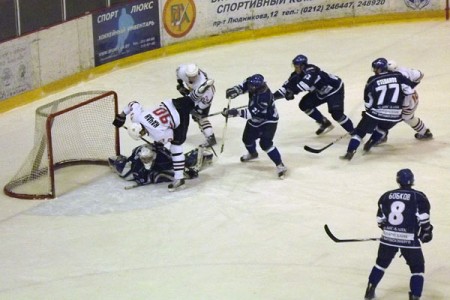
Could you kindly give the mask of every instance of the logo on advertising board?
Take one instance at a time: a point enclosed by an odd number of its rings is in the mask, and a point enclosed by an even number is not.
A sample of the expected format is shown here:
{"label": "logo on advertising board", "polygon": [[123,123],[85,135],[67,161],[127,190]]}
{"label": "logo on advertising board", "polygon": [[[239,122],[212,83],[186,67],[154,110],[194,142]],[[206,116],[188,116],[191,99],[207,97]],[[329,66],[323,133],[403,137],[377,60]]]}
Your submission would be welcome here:
{"label": "logo on advertising board", "polygon": [[6,45],[2,48],[0,48],[0,100],[8,98],[29,90],[33,88],[33,72],[31,51],[27,40],[19,41],[10,45]]}
{"label": "logo on advertising board", "polygon": [[429,4],[431,0],[404,0],[405,4],[410,8],[415,9],[413,10],[420,9],[421,9],[425,7]]}
{"label": "logo on advertising board", "polygon": [[196,16],[196,9],[195,4],[193,0],[169,0],[164,4],[163,15],[163,19],[164,27],[168,34],[174,37],[179,38],[185,36],[192,28],[195,22]]}
{"label": "logo on advertising board", "polygon": [[92,14],[94,44],[95,58],[95,65],[98,66],[105,63],[126,57],[146,51],[152,50],[160,47],[160,31],[159,8],[158,1],[154,0],[139,0],[120,7],[115,6]]}

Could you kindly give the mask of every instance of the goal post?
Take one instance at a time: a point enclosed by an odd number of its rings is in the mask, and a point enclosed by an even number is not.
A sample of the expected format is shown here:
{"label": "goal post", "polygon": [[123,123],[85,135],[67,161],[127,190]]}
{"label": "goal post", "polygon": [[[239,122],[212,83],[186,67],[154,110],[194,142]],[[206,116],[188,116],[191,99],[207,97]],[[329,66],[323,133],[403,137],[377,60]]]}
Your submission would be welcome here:
{"label": "goal post", "polygon": [[108,157],[120,154],[119,129],[112,125],[112,121],[118,112],[118,97],[114,91],[87,91],[74,94],[57,100],[37,108],[35,115],[35,121],[34,144],[32,149],[16,174],[4,187],[4,193],[9,196],[22,199],[51,199],[56,197],[55,171],[64,167],[76,165],[108,165]]}
{"label": "goal post", "polygon": [[445,11],[446,19],[448,22],[449,18],[450,2],[449,0],[446,0],[446,6]]}

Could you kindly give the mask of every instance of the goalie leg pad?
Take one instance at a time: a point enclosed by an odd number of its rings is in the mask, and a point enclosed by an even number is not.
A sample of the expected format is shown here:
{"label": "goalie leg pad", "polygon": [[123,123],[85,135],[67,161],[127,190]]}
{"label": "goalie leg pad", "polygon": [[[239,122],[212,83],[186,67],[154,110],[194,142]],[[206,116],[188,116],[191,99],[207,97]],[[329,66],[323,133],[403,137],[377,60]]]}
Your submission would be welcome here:
{"label": "goalie leg pad", "polygon": [[197,164],[197,160],[198,152],[199,152],[198,148],[196,148],[190,151],[185,154],[185,167],[192,167],[196,165]]}
{"label": "goalie leg pad", "polygon": [[203,159],[202,166],[205,167],[211,165],[213,161],[213,154],[208,152],[204,152],[203,155]]}
{"label": "goalie leg pad", "polygon": [[121,155],[114,157],[110,157],[108,160],[110,167],[122,178],[129,181],[135,179],[133,178],[132,169],[132,164],[125,156]]}

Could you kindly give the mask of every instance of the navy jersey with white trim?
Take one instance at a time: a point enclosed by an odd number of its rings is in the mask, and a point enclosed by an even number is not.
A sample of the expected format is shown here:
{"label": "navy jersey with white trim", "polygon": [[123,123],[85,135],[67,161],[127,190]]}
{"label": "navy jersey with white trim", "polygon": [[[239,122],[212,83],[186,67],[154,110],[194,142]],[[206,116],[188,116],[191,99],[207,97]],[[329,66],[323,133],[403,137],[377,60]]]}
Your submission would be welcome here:
{"label": "navy jersey with white trim", "polygon": [[274,98],[273,94],[270,89],[266,84],[264,88],[256,92],[250,92],[248,89],[247,80],[240,85],[244,93],[248,92],[249,96],[249,100],[248,107],[240,110],[240,116],[243,118],[248,119],[249,124],[256,127],[266,123],[274,123],[278,122],[279,116],[275,105]]}
{"label": "navy jersey with white trim", "polygon": [[364,97],[366,113],[373,118],[379,120],[383,121],[398,122],[402,120],[402,105],[406,96],[414,94],[414,84],[407,78],[398,72],[385,72],[371,76],[367,81],[364,92]]}
{"label": "navy jersey with white trim", "polygon": [[424,193],[411,188],[401,188],[385,192],[378,201],[377,222],[383,225],[383,233],[380,242],[387,245],[404,248],[419,248],[420,246],[418,235],[420,225],[423,225],[430,222],[430,204],[428,199]]}
{"label": "navy jersey with white trim", "polygon": [[338,77],[332,74],[326,72],[322,70],[318,67],[309,63],[299,75],[295,72],[291,73],[290,77],[283,85],[283,89],[288,89],[292,91],[296,94],[306,91],[309,92],[316,92],[319,99],[323,99],[333,94],[337,91],[342,87],[342,80]]}

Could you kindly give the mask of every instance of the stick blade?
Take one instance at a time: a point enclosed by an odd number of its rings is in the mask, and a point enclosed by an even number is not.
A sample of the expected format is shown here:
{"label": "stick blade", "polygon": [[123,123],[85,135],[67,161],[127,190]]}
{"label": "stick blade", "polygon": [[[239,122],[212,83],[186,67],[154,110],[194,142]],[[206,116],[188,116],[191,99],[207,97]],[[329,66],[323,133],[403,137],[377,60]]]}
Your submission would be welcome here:
{"label": "stick blade", "polygon": [[304,148],[304,150],[308,151],[308,152],[317,154],[323,151],[325,149],[321,148],[323,149],[316,149],[312,148],[307,145],[305,145]]}
{"label": "stick blade", "polygon": [[333,241],[337,243],[341,241],[335,237],[331,232],[327,224],[325,224],[324,227],[324,229],[326,233]]}
{"label": "stick blade", "polygon": [[357,242],[375,241],[379,241],[381,239],[379,238],[360,238],[344,239],[340,239],[333,235],[329,228],[327,224],[325,224],[324,227],[325,231],[330,238],[331,239],[335,242],[338,243]]}

